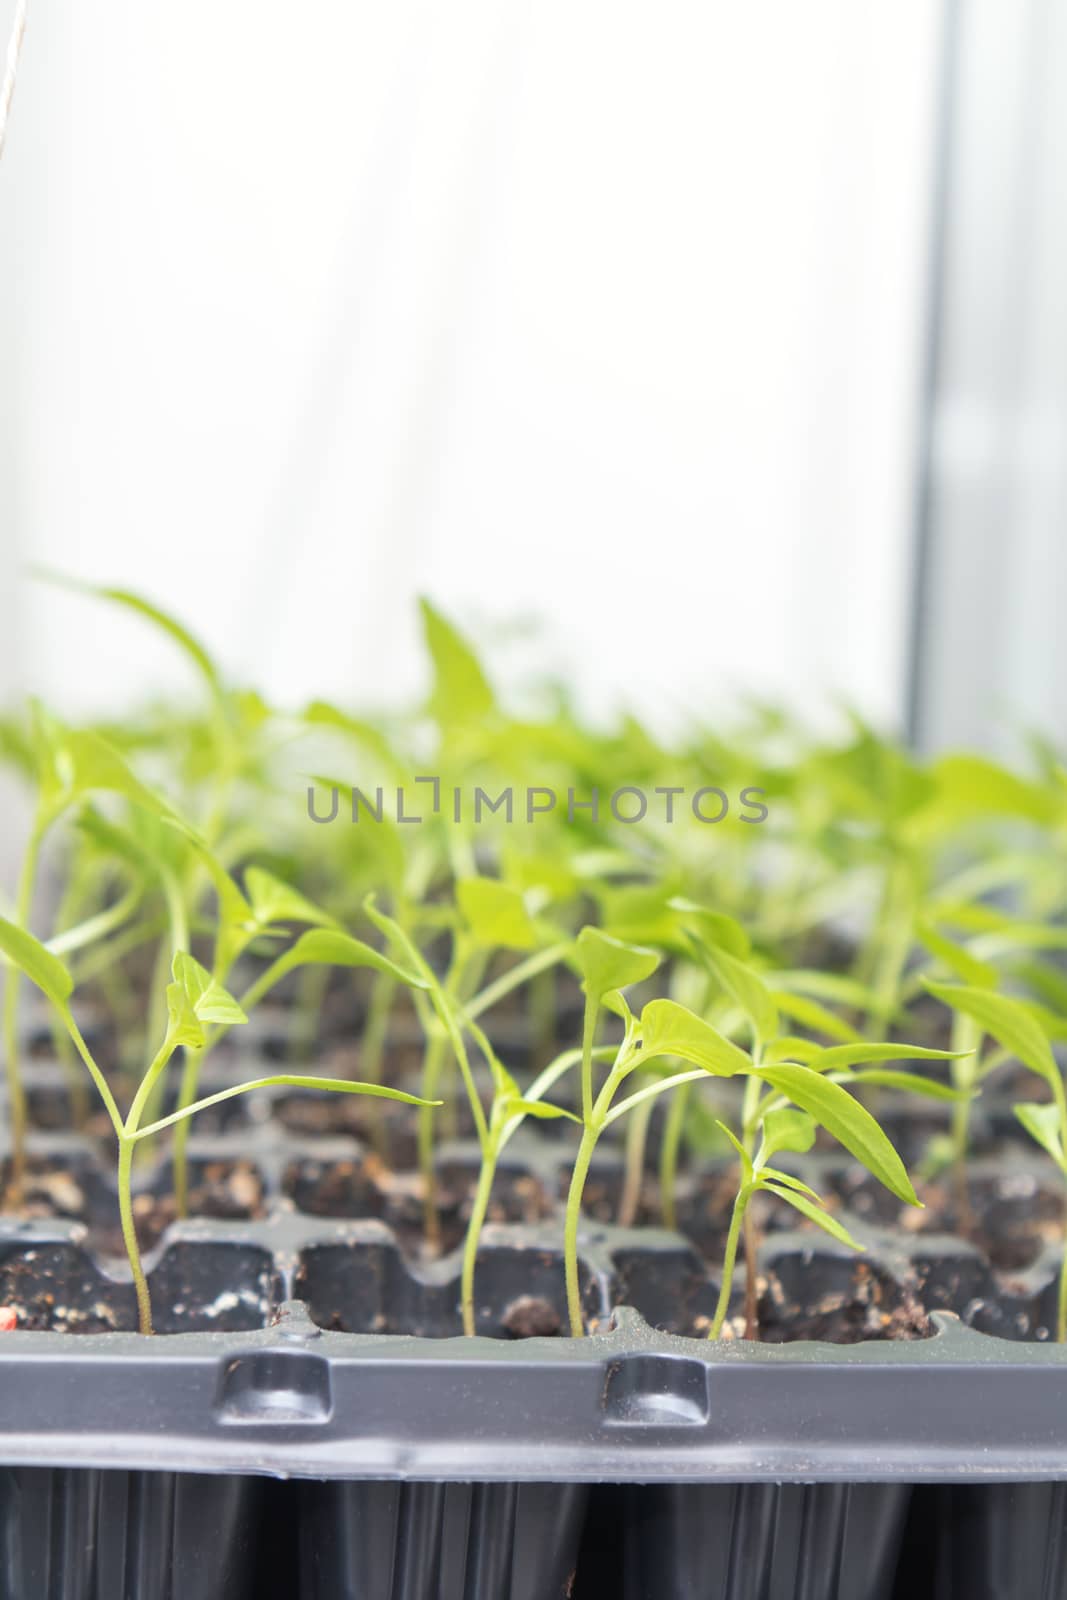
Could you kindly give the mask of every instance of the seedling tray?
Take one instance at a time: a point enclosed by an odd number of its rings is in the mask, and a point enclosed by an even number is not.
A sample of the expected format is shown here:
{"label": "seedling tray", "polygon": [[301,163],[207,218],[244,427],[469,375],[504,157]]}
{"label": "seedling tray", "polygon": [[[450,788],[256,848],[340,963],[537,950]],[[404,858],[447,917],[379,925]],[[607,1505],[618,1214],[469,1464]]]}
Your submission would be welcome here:
{"label": "seedling tray", "polygon": [[[609,1330],[587,1339],[467,1340],[331,1333],[314,1326],[303,1303],[286,1301],[265,1329],[142,1339],[135,1335],[7,1334],[0,1348],[3,1535],[10,1595],[295,1595],[476,1600],[593,1595],[621,1567],[625,1597],[856,1597],[894,1594],[1060,1596],[1067,1579],[1058,1548],[1067,1447],[1067,1361],[1059,1347],[994,1340],[937,1313],[935,1334],[921,1342],[719,1347],[654,1331],[632,1310],[617,1310]],[[940,1588],[906,1580],[909,1539],[930,1538]],[[591,1552],[590,1484],[598,1518],[612,1517],[620,1541],[613,1553]],[[273,1557],[278,1588],[264,1587],[255,1556],[282,1528],[289,1543]],[[126,1588],[102,1586],[108,1573],[127,1573]],[[263,1475],[307,1481],[266,1486]]]}
{"label": "seedling tray", "polygon": [[[715,1299],[714,1242],[598,1221],[613,1210],[621,1156],[605,1148],[591,1177],[580,1259],[590,1338],[547,1337],[565,1325],[557,1188],[564,1151],[554,1138],[515,1139],[499,1181],[501,1218],[485,1228],[477,1278],[478,1339],[459,1338],[458,1253],[416,1264],[404,1235],[419,1211],[410,1194],[380,1182],[367,1150],[351,1137],[294,1135],[293,1126],[314,1126],[315,1096],[276,1096],[191,1141],[195,1185],[211,1205],[244,1195],[255,1217],[205,1217],[170,1226],[148,1260],[159,1338],[136,1336],[133,1287],[110,1271],[85,1223],[113,1212],[106,1162],[92,1139],[36,1133],[32,1153],[70,1178],[86,1218],[0,1222],[0,1294],[30,1325],[0,1336],[0,1560],[4,1594],[75,1600],[300,1596],[315,1600],[598,1600],[874,1600],[1067,1596],[1067,1562],[1059,1552],[1067,1471],[1067,1352],[1043,1339],[1051,1318],[1057,1251],[1051,1243],[1009,1274],[957,1239],[884,1228],[854,1167],[829,1153],[805,1159],[871,1247],[860,1258],[814,1231],[769,1225],[762,1252],[761,1345],[700,1339]],[[1000,1203],[1026,1207],[1041,1190],[1042,1170],[1012,1161],[999,1169]],[[442,1191],[461,1196],[472,1154],[462,1143],[441,1149]],[[165,1163],[139,1178],[146,1201],[170,1185]],[[35,1079],[37,1105],[47,1104],[48,1069]]]}

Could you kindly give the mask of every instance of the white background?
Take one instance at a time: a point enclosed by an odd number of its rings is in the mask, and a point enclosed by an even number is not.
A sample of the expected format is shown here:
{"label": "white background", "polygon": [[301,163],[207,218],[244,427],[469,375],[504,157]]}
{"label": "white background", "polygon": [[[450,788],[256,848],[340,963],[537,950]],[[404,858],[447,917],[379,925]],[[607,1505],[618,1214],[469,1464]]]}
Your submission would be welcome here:
{"label": "white background", "polygon": [[33,1],[0,189],[0,668],[9,693],[32,688],[71,711],[188,680],[184,668],[139,626],[16,576],[30,562],[144,589],[194,623],[230,667],[288,705],[319,692],[365,702],[419,685],[412,597],[424,590],[487,634],[519,617],[542,619],[541,660],[569,672],[596,707],[629,697],[664,709],[717,707],[737,688],[784,696],[808,710],[838,692],[889,723],[901,712],[939,8],[925,0],[778,0],[592,4],[589,0],[309,1],[117,0],[108,6]]}

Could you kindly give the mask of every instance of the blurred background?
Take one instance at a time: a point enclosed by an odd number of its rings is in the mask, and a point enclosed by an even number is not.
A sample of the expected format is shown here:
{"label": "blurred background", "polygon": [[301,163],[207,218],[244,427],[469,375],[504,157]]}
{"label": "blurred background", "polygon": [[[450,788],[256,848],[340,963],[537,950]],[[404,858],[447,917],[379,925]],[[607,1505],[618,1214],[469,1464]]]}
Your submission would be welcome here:
{"label": "blurred background", "polygon": [[[601,4],[328,0],[182,0],[182,4],[32,2],[0,187],[0,680],[5,701],[32,689],[71,714],[189,685],[183,661],[135,620],[26,580],[32,564],[143,590],[194,625],[231,669],[285,707],[324,693],[352,702],[407,699],[423,682],[413,597],[428,592],[487,645],[498,677],[558,668],[594,712],[625,700],[665,720],[757,693],[819,718],[841,697],[930,750],[963,742],[1003,752],[1024,725],[1064,734],[1067,403],[1067,9],[1051,0],[813,0],[748,7],[712,0]],[[5,41],[14,0],[0,0]]]}

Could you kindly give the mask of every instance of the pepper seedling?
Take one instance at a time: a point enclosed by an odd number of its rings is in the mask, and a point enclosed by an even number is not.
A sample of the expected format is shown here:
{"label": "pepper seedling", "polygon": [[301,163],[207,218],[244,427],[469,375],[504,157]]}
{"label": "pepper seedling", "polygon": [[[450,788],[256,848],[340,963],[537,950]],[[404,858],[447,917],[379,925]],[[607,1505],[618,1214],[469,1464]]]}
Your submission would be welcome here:
{"label": "pepper seedling", "polygon": [[[94,733],[70,729],[34,701],[32,727],[37,773],[37,792],[29,839],[23,858],[14,908],[14,923],[25,928],[30,923],[42,847],[49,832],[65,815],[75,811],[93,795],[103,792],[118,795],[158,817],[171,815],[169,805],[138,780],[117,751]],[[9,1096],[12,1139],[11,1191],[16,1200],[20,1195],[23,1175],[27,1112],[20,1065],[19,1010],[19,971],[12,965],[4,975],[2,1041]]]}
{"label": "pepper seedling", "polygon": [[[564,960],[572,945],[530,914],[521,890],[499,880],[477,877],[460,879],[456,885],[456,906],[448,919],[453,947],[444,979],[439,979],[400,923],[378,911],[372,900],[364,903],[371,919],[400,948],[422,978],[423,994],[413,993],[425,1040],[420,1089],[424,1100],[433,1101],[451,1053],[459,1062],[477,1134],[484,1151],[489,1129],[462,1039],[464,1024],[472,1022],[528,980]],[[418,1144],[427,1246],[434,1250],[439,1240],[439,1223],[436,1208],[432,1119],[421,1113]],[[523,957],[499,977],[471,995],[467,991],[480,980],[492,953],[509,951]]]}
{"label": "pepper seedling", "polygon": [[156,1084],[179,1048],[203,1051],[211,1027],[227,1027],[247,1022],[247,1014],[238,1003],[187,951],[176,952],[166,995],[168,1021],[163,1039],[140,1082],[127,1115],[123,1119],[105,1075],[91,1053],[70,1008],[74,980],[65,965],[28,932],[0,918],[0,953],[42,990],[68,1032],[100,1095],[118,1141],[117,1179],[121,1228],[136,1294],[140,1332],[152,1334],[151,1300],[136,1235],[131,1186],[133,1155],[138,1142],[187,1121],[202,1110],[239,1095],[277,1086],[323,1089],[345,1093],[362,1094],[422,1105],[420,1098],[382,1085],[302,1075],[280,1074],[259,1078],[222,1090],[146,1125],[142,1121],[145,1107]]}
{"label": "pepper seedling", "polygon": [[[745,1114],[741,1139],[719,1122],[740,1157],[740,1181],[731,1216],[719,1298],[708,1337],[719,1338],[729,1306],[739,1238],[749,1215],[749,1202],[760,1189],[769,1191],[844,1244],[863,1249],[827,1210],[821,1197],[794,1176],[768,1164],[774,1156],[787,1152],[804,1153],[810,1149],[819,1127],[826,1131],[890,1192],[909,1205],[922,1207],[897,1151],[873,1115],[849,1090],[869,1085],[900,1089],[941,1100],[954,1100],[958,1092],[947,1086],[898,1069],[858,1064],[899,1059],[950,1059],[953,1053],[900,1044],[865,1042],[821,1048],[788,1036],[768,1045],[761,1066],[750,1059],[746,1070]],[[752,1292],[746,1288],[746,1337],[755,1336],[755,1316]],[[748,1277],[755,1278],[755,1248],[748,1255]]]}
{"label": "pepper seedling", "polygon": [[[461,1304],[464,1332],[471,1336],[475,1331],[474,1276],[478,1249],[500,1156],[527,1116],[542,1119],[568,1118],[576,1122],[580,1121],[572,1112],[543,1100],[543,1096],[560,1077],[581,1061],[580,1049],[565,1050],[536,1077],[524,1092],[499,1060],[483,1030],[468,1017],[457,1017],[457,1024],[471,1030],[490,1068],[493,1090],[484,1142],[481,1149],[481,1165],[464,1242],[461,1273]],[[600,1051],[600,1059],[608,1059],[611,1052]]]}
{"label": "pepper seedling", "polygon": [[[843,1086],[876,1083],[954,1098],[952,1090],[905,1073],[877,1067],[853,1073],[855,1063],[907,1057],[945,1060],[951,1053],[901,1045],[861,1043],[820,1049],[794,1040],[782,1041],[780,1056],[803,1051],[808,1062],[785,1059],[759,1061],[700,1017],[671,999],[649,1001],[636,1020],[616,986],[651,975],[656,963],[655,953],[630,949],[592,929],[583,929],[578,941],[579,959],[586,973],[587,991],[624,1019],[624,1037],[600,1091],[592,1095],[592,1059],[583,1052],[583,1073],[589,1081],[589,1097],[583,1088],[583,1133],[572,1174],[565,1215],[565,1259],[569,1315],[574,1336],[582,1332],[577,1250],[581,1198],[593,1152],[603,1130],[649,1098],[710,1075],[746,1079],[743,1139],[724,1129],[744,1158],[732,1219],[719,1301],[710,1334],[720,1335],[730,1297],[736,1254],[750,1199],[759,1187],[771,1187],[797,1209],[834,1232],[836,1225],[807,1186],[767,1165],[772,1155],[807,1140],[808,1124],[794,1115],[772,1120],[768,1134],[766,1119],[777,1110],[803,1111],[812,1121],[811,1136],[819,1126],[836,1138],[869,1172],[906,1203],[920,1204],[897,1152],[870,1112]],[[736,997],[743,996],[743,1007],[761,1016],[760,1039],[776,1031],[760,990],[752,984],[750,973],[722,963],[722,950],[714,957]],[[629,1074],[661,1058],[679,1058],[697,1069],[665,1076],[617,1103],[615,1096]]]}
{"label": "pepper seedling", "polygon": [[[1025,1002],[978,987],[927,982],[926,987],[961,1017],[968,1019],[984,1034],[990,1034],[1008,1054],[1043,1080],[1052,1093],[1051,1103],[1020,1102],[1013,1106],[1013,1113],[1032,1139],[1051,1157],[1067,1187],[1067,1097],[1063,1077],[1039,1013]],[[1056,1341],[1063,1342],[1067,1339],[1067,1254],[1065,1250],[1057,1297]],[[1062,1025],[1064,1019],[1052,1019]]]}

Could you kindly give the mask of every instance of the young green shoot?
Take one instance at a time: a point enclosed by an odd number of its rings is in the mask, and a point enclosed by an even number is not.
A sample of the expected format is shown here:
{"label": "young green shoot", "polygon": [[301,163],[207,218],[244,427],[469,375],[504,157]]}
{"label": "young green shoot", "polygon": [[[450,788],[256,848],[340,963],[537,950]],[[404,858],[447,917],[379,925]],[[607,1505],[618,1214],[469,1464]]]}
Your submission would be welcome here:
{"label": "young green shoot", "polygon": [[118,1145],[117,1177],[121,1227],[135,1291],[140,1333],[153,1333],[150,1294],[135,1228],[132,1188],[133,1154],[138,1143],[171,1127],[181,1126],[202,1110],[239,1095],[276,1086],[292,1086],[382,1097],[418,1106],[423,1102],[418,1097],[380,1085],[294,1074],[271,1075],[228,1088],[148,1124],[143,1121],[145,1107],[156,1084],[179,1048],[203,1051],[210,1028],[223,1028],[247,1022],[247,1015],[234,998],[188,953],[180,950],[174,956],[171,981],[166,994],[168,1020],[164,1036],[140,1083],[125,1119],[121,1115],[106,1078],[89,1049],[69,1006],[74,984],[68,969],[28,932],[0,918],[0,952],[42,990],[66,1028],[99,1093],[115,1133]]}
{"label": "young green shoot", "polygon": [[[1023,1102],[1013,1105],[1014,1114],[1033,1140],[1053,1159],[1062,1180],[1067,1188],[1067,1095],[1062,1074],[1050,1044],[1049,1033],[1038,1011],[1024,1002],[978,987],[927,982],[927,988],[982,1034],[989,1034],[1008,1054],[1043,1080],[1050,1092],[1051,1100],[1045,1103]],[[1067,1253],[1065,1249],[1057,1296],[1056,1341],[1063,1343],[1067,1337]]]}
{"label": "young green shoot", "polygon": [[[519,889],[495,879],[475,877],[458,880],[450,962],[443,980],[439,980],[400,924],[372,908],[368,913],[386,935],[398,944],[421,977],[424,994],[413,995],[425,1038],[420,1092],[426,1101],[433,1101],[450,1058],[459,1062],[479,1142],[485,1151],[490,1129],[473,1079],[462,1038],[465,1023],[472,1022],[534,975],[562,961],[571,948],[569,941],[561,941],[532,917]],[[427,1249],[437,1249],[440,1235],[436,1196],[432,1115],[420,1113],[418,1150],[423,1189],[424,1220]],[[506,973],[473,994],[468,993],[472,981],[476,985],[491,956],[501,950],[522,956]]]}
{"label": "young green shoot", "polygon": [[[565,1051],[546,1067],[524,1092],[500,1062],[483,1030],[467,1016],[465,1020],[490,1068],[493,1090],[478,1180],[464,1242],[461,1273],[461,1305],[464,1333],[473,1336],[476,1326],[474,1279],[479,1244],[501,1153],[527,1116],[542,1119],[568,1118],[577,1122],[578,1118],[568,1110],[545,1101],[541,1098],[561,1076],[580,1062],[582,1053],[577,1048]],[[612,1052],[600,1051],[600,1057],[605,1060]]]}
{"label": "young green shoot", "polygon": [[[48,833],[63,815],[78,808],[94,793],[109,791],[156,815],[167,815],[170,808],[135,777],[117,751],[92,732],[70,730],[36,703],[33,708],[33,731],[37,770],[37,793],[29,840],[22,862],[14,907],[14,922],[25,929],[31,921],[41,850]],[[19,1019],[19,971],[15,963],[5,971],[0,1034],[8,1086],[12,1143],[10,1194],[14,1204],[20,1203],[24,1169],[27,1110],[21,1071]]]}

